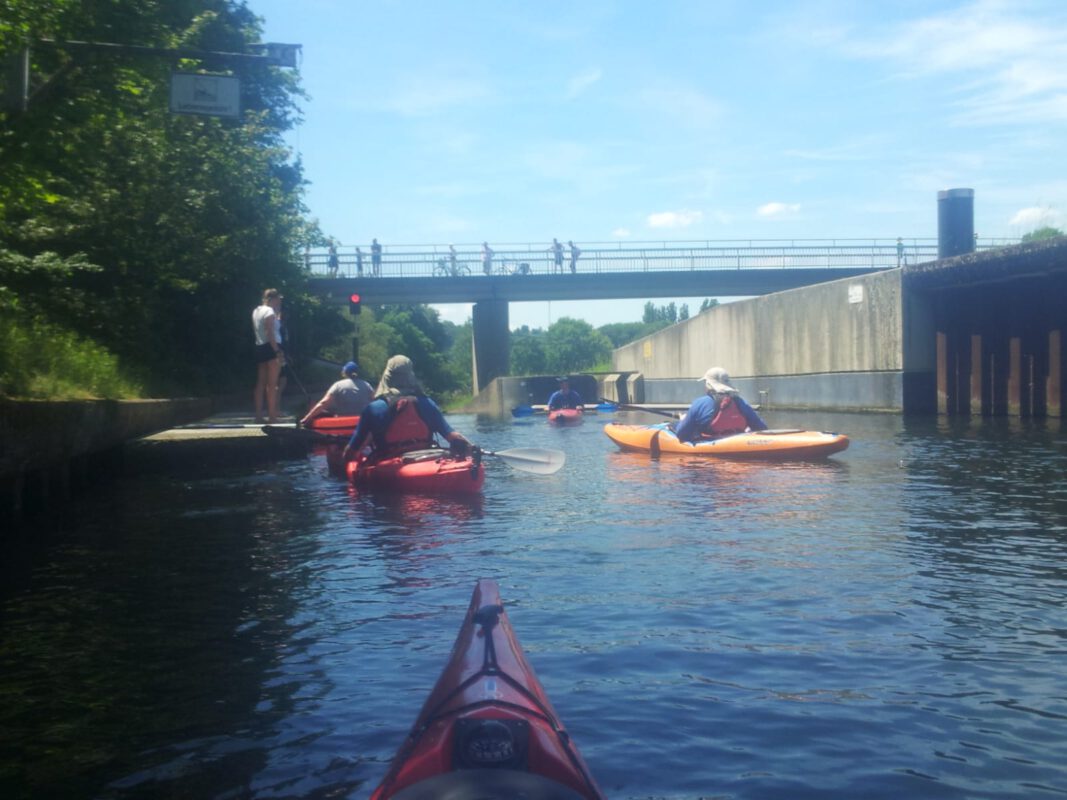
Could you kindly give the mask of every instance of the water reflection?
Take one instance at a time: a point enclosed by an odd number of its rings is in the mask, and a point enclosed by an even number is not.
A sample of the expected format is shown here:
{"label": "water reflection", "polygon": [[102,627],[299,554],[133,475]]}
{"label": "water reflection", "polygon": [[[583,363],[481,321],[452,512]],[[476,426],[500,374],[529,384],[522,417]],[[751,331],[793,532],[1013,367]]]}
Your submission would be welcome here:
{"label": "water reflection", "polygon": [[181,797],[368,796],[444,662],[476,577],[498,578],[530,658],[609,797],[1021,797],[1066,784],[1062,738],[1067,646],[1067,500],[1062,480],[1067,452],[1057,430],[1037,426],[792,413],[770,424],[849,431],[851,449],[824,462],[780,463],[661,459],[619,452],[595,423],[564,430],[478,418],[457,423],[487,449],[527,446],[565,449],[568,465],[556,476],[529,476],[495,463],[482,496],[454,499],[353,493],[316,458],[246,474],[190,481],[135,480],[79,505],[65,536],[21,562],[26,575],[5,587],[0,634],[0,786],[4,796]]}

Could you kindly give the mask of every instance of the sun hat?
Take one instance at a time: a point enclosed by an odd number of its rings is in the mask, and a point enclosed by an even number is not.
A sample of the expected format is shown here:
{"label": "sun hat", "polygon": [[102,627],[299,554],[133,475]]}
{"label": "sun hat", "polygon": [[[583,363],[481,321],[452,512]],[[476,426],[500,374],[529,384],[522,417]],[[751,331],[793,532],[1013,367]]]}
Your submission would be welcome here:
{"label": "sun hat", "polygon": [[421,387],[415,376],[413,362],[406,355],[395,355],[388,360],[376,392],[376,397],[391,394],[408,394],[421,392]]}
{"label": "sun hat", "polygon": [[726,370],[720,367],[711,367],[704,375],[702,379],[704,381],[707,391],[722,394],[736,394],[737,390],[730,385],[730,378]]}

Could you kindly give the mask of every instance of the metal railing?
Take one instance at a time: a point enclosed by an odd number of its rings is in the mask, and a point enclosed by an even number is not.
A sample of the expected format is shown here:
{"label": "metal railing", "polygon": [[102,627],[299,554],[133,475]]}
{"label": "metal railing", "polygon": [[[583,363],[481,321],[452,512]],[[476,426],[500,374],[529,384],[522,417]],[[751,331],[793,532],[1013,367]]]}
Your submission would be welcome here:
{"label": "metal railing", "polygon": [[[813,268],[856,268],[885,269],[937,260],[937,239],[738,240],[686,242],[681,241],[592,243],[583,245],[573,271],[588,274],[672,271]],[[319,248],[300,254],[299,261],[315,277],[380,277],[407,278],[485,276],[480,244],[457,245],[454,267],[448,245],[383,245],[380,268],[375,275],[368,247],[363,249],[361,273],[355,246],[337,247],[337,271],[331,269],[328,249]],[[557,265],[552,249],[542,243],[496,245],[491,264],[492,276],[572,273],[570,249],[564,244],[562,265]],[[989,239],[975,241],[978,251],[1017,243],[1017,240]]]}

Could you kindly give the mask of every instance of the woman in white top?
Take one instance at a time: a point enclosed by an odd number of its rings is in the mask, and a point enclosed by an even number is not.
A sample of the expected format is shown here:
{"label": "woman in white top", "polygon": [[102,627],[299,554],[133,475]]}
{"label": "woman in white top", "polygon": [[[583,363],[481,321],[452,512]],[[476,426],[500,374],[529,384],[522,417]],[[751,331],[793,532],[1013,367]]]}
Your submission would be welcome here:
{"label": "woman in white top", "polygon": [[277,322],[277,313],[281,306],[282,296],[277,289],[265,289],[261,305],[252,312],[252,320],[255,339],[255,357],[257,364],[257,380],[253,395],[256,423],[264,423],[263,412],[266,405],[268,424],[277,422],[279,415],[278,381],[281,365],[280,350],[276,328]]}

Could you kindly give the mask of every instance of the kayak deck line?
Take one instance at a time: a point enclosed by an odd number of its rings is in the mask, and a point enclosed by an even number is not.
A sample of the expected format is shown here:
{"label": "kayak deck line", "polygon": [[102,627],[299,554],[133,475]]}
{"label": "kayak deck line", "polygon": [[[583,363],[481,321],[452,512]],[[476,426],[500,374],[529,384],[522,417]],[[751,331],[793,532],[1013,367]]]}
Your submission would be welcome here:
{"label": "kayak deck line", "polygon": [[605,800],[576,746],[559,719],[512,630],[495,581],[483,579],[478,582],[446,666],[436,682],[380,785],[374,790],[370,800],[424,800],[441,797],[500,798],[526,797],[547,800]]}

